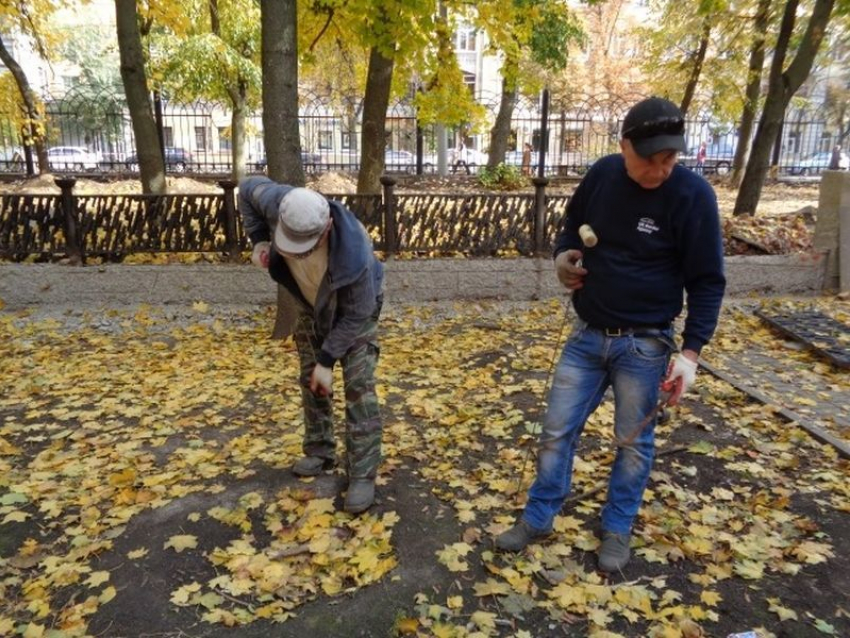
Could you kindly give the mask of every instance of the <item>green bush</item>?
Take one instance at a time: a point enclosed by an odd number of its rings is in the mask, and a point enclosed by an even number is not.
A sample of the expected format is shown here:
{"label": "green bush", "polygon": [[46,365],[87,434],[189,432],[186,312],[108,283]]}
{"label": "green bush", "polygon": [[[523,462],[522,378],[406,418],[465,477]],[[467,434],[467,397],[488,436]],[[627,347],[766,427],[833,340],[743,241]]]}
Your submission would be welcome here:
{"label": "green bush", "polygon": [[528,179],[523,175],[518,167],[502,163],[493,168],[483,167],[479,170],[478,177],[479,183],[484,187],[489,189],[504,190],[514,190],[522,188],[528,185]]}

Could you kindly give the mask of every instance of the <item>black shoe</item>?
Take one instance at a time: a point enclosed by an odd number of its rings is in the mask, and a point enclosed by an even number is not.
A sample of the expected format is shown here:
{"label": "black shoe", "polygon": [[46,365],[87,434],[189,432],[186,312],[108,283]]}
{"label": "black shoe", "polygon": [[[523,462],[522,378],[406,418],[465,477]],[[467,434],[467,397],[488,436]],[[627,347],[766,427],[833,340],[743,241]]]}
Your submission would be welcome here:
{"label": "black shoe", "polygon": [[369,508],[374,503],[375,489],[375,483],[373,478],[355,478],[350,479],[344,503],[344,511],[353,514],[357,514],[362,512]]}
{"label": "black shoe", "polygon": [[598,557],[598,565],[600,570],[606,572],[611,572],[620,571],[629,562],[630,556],[630,542],[631,538],[630,534],[621,534],[605,531],[602,536],[602,542]]}
{"label": "black shoe", "polygon": [[319,475],[323,471],[332,467],[335,460],[314,456],[304,456],[295,463],[292,467],[292,472],[296,475],[302,477],[310,477]]}
{"label": "black shoe", "polygon": [[544,529],[539,529],[529,525],[525,520],[520,519],[512,528],[495,538],[495,545],[499,550],[513,552],[517,552],[522,550],[533,541],[543,539],[549,536],[552,532],[552,528]]}

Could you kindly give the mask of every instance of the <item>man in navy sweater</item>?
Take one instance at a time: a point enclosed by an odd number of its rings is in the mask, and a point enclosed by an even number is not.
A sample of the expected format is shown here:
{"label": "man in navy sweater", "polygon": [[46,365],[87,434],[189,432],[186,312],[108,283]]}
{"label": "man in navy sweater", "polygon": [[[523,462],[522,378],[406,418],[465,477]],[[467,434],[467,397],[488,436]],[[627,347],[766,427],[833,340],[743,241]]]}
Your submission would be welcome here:
{"label": "man in navy sweater", "polygon": [[[609,386],[613,389],[615,404],[614,433],[618,447],[608,486],[607,501],[602,511],[602,540],[597,562],[602,571],[620,571],[629,560],[631,532],[650,473],[654,455],[654,429],[660,392],[670,393],[667,403],[674,406],[695,380],[699,353],[715,331],[725,287],[722,238],[714,190],[701,176],[677,164],[677,152],[686,151],[683,114],[672,102],[654,97],[635,104],[624,118],[620,153],[597,161],[576,189],[568,207],[566,225],[557,238],[554,252],[557,277],[572,293],[573,306],[578,317],[555,370],[540,442],[536,479],[529,491],[527,505],[516,525],[495,539],[498,549],[516,552],[551,533],[554,519],[569,493],[575,448],[588,416],[597,408]],[[682,312],[686,294],[688,302],[680,352],[676,352],[672,322]],[[585,225],[592,227],[598,242],[591,248],[584,246],[578,229]]]}

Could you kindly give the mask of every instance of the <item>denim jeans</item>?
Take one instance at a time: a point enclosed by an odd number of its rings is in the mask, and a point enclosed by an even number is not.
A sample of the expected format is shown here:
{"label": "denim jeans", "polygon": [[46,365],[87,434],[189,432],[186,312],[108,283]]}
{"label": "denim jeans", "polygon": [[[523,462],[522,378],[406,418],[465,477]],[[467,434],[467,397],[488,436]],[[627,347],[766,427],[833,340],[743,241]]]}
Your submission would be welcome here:
{"label": "denim jeans", "polygon": [[648,329],[617,337],[609,337],[579,319],[564,347],[553,377],[539,445],[536,480],[530,489],[523,519],[537,529],[549,529],[570,491],[571,477],[576,446],[587,419],[600,403],[607,388],[612,386],[615,400],[615,437],[619,443],[609,481],[607,501],[602,513],[602,530],[623,534],[630,533],[633,521],[639,509],[654,457],[654,429],[657,418],[646,420],[657,405],[660,384],[665,374],[670,355],[675,349],[672,330]]}

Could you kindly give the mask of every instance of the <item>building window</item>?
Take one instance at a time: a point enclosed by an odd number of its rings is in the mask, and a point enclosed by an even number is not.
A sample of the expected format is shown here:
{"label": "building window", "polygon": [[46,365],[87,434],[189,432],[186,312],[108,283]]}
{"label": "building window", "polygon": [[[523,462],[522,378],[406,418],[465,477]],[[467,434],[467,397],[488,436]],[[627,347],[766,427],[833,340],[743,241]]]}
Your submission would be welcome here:
{"label": "building window", "polygon": [[207,151],[206,136],[206,131],[205,127],[195,127],[195,147],[197,151]]}
{"label": "building window", "polygon": [[173,127],[169,126],[165,126],[163,129],[163,142],[165,147],[174,147]]}
{"label": "building window", "polygon": [[476,51],[476,31],[474,27],[467,25],[458,26],[455,36],[455,47],[457,51]]}
{"label": "building window", "polygon": [[218,127],[218,139],[219,151],[228,151],[232,150],[232,141],[230,135],[230,127]]}
{"label": "building window", "polygon": [[318,134],[318,150],[331,150],[333,147],[333,131],[320,131]]}

